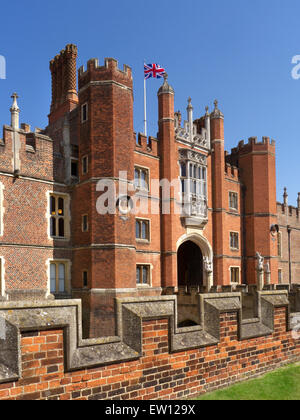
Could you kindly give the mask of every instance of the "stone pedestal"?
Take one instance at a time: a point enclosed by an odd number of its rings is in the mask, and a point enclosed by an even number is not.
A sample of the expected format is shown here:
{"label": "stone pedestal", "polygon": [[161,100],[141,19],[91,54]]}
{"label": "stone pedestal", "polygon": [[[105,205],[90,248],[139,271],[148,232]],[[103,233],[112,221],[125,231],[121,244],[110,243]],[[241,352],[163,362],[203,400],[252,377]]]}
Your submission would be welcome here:
{"label": "stone pedestal", "polygon": [[266,271],[266,279],[265,284],[269,286],[271,283],[271,273],[270,271]]}
{"label": "stone pedestal", "polygon": [[262,270],[257,270],[257,291],[262,291],[264,287],[264,271]]}
{"label": "stone pedestal", "polygon": [[206,288],[208,294],[211,290],[213,286],[213,272],[207,272],[206,275]]}

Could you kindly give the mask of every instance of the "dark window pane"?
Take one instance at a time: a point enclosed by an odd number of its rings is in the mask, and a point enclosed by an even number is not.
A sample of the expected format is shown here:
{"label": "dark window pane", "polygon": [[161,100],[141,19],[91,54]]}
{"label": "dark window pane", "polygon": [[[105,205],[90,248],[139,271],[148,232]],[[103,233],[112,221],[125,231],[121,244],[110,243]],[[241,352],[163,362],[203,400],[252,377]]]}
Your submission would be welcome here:
{"label": "dark window pane", "polygon": [[60,218],[58,222],[58,227],[59,231],[58,235],[59,237],[63,237],[65,236],[64,225],[64,219],[62,218]]}
{"label": "dark window pane", "polygon": [[72,161],[71,164],[71,176],[76,177],[78,177],[78,162],[76,161]]}
{"label": "dark window pane", "polygon": [[63,216],[64,214],[64,199],[60,197],[58,200],[58,214]]}
{"label": "dark window pane", "polygon": [[87,271],[83,271],[83,286],[86,287],[88,286],[88,273]]}
{"label": "dark window pane", "polygon": [[56,220],[53,216],[50,220],[50,236],[55,237],[56,235]]}
{"label": "dark window pane", "polygon": [[82,122],[88,121],[87,120],[87,106],[85,103],[82,107]]}
{"label": "dark window pane", "polygon": [[88,231],[88,217],[89,216],[85,215],[83,217],[83,231],[86,232]]}
{"label": "dark window pane", "polygon": [[86,156],[87,157],[83,157],[82,162],[82,170],[83,174],[86,174],[88,171],[88,157]]}
{"label": "dark window pane", "polygon": [[138,221],[136,221],[136,238],[138,238],[139,240],[140,236],[140,222]]}
{"label": "dark window pane", "polygon": [[139,265],[136,269],[136,283],[139,284],[141,283],[140,274],[140,268]]}
{"label": "dark window pane", "polygon": [[147,239],[147,222],[142,222],[142,239]]}
{"label": "dark window pane", "polygon": [[50,199],[50,214],[54,214],[52,215],[56,214],[56,200],[54,196],[51,196]]}
{"label": "dark window pane", "polygon": [[185,163],[181,163],[181,175],[182,177],[186,177],[186,165]]}
{"label": "dark window pane", "polygon": [[142,273],[143,271],[143,284],[147,284],[148,282],[148,267],[143,266]]}

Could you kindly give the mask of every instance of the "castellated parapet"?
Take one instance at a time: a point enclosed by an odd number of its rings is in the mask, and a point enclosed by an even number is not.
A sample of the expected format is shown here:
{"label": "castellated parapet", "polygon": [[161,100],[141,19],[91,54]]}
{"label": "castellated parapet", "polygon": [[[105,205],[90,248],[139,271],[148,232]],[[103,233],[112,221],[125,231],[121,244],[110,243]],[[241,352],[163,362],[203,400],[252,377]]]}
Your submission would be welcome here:
{"label": "castellated parapet", "polygon": [[0,171],[9,173],[16,174],[16,169],[18,175],[31,177],[36,176],[42,179],[53,181],[53,139],[46,135],[39,128],[32,132],[29,125],[23,123],[18,130],[14,130],[11,126],[5,125],[3,128],[3,138],[0,142]]}
{"label": "castellated parapet", "polygon": [[241,154],[245,154],[249,153],[253,151],[267,151],[275,153],[275,140],[270,140],[270,138],[268,137],[262,137],[262,141],[258,142],[257,137],[251,137],[248,139],[248,143],[245,143],[243,139],[238,143],[238,147],[232,149],[231,152],[232,155]]}
{"label": "castellated parapet", "polygon": [[84,399],[96,400],[119,399],[125,400],[142,399],[181,399],[194,396],[260,375],[279,367],[299,360],[300,350],[299,336],[294,336],[292,330],[297,322],[297,314],[289,315],[287,292],[259,292],[260,320],[241,321],[241,295],[237,293],[199,295],[201,312],[201,324],[195,327],[177,328],[176,296],[138,299],[126,298],[117,300],[118,326],[117,336],[87,340],[82,338],[80,301],[75,300],[48,302],[38,302],[0,303],[0,384],[0,399],[36,400],[59,399],[63,400]]}
{"label": "castellated parapet", "polygon": [[135,151],[140,153],[144,153],[149,155],[158,157],[158,139],[152,136],[146,136],[142,133],[138,133],[138,134],[134,133],[133,140],[134,138],[135,146]]}
{"label": "castellated parapet", "polygon": [[87,67],[85,70],[84,66],[80,67],[78,71],[78,77],[79,91],[84,87],[91,82],[111,81],[112,80],[126,86],[132,90],[132,72],[131,68],[127,65],[123,65],[123,70],[119,69],[117,60],[113,58],[106,58],[104,62],[104,66],[99,66],[99,59],[94,58],[87,61]]}

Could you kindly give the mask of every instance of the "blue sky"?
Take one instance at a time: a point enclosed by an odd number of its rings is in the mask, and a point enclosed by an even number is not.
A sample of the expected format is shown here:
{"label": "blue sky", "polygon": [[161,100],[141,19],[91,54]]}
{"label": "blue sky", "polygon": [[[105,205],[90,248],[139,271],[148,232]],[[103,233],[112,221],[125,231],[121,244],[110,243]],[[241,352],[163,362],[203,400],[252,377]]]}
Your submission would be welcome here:
{"label": "blue sky", "polygon": [[[288,186],[290,204],[296,205],[297,194],[300,189],[300,80],[294,80],[291,76],[293,56],[300,54],[300,0],[215,0],[211,2],[204,0],[162,0],[158,3],[141,0],[115,0],[111,2],[100,0],[71,1],[67,0],[38,1],[34,0],[1,3],[0,54],[6,58],[7,80],[0,80],[0,125],[10,122],[9,110],[12,92],[17,91],[20,96],[21,120],[35,127],[46,127],[51,97],[49,62],[67,43],[76,43],[79,49],[78,66],[86,63],[88,59],[95,57],[102,63],[105,57],[115,57],[121,65],[128,64],[133,68],[135,105],[134,126],[136,131],[143,131],[143,60],[159,63],[167,69],[169,80],[175,90],[175,108],[181,110],[184,115],[188,96],[192,97],[195,117],[202,116],[206,104],[212,108],[216,97],[225,116],[225,133],[226,149],[230,151],[242,139],[246,140],[252,136],[268,136],[276,140],[277,154],[277,198],[281,200],[283,187]],[[150,80],[147,85],[149,134],[155,136],[157,132],[157,99],[156,94],[161,82],[156,80]]]}

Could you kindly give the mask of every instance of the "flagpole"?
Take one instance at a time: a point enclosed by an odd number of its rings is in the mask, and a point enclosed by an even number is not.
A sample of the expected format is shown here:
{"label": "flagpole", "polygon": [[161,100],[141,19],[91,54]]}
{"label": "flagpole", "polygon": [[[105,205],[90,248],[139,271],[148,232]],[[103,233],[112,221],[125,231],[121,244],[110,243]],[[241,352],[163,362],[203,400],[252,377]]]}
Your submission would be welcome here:
{"label": "flagpole", "polygon": [[144,75],[144,134],[147,138],[147,116],[146,99],[146,79]]}

